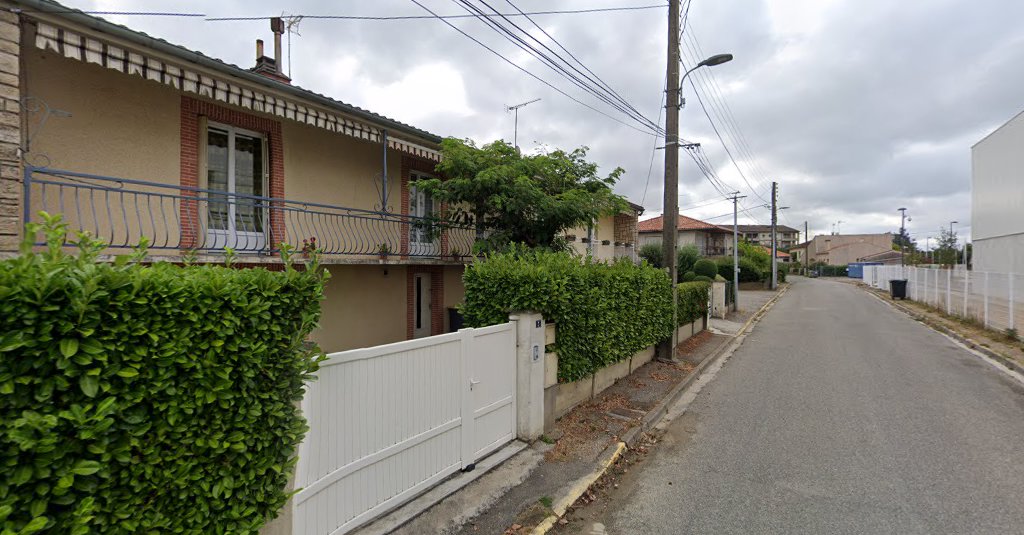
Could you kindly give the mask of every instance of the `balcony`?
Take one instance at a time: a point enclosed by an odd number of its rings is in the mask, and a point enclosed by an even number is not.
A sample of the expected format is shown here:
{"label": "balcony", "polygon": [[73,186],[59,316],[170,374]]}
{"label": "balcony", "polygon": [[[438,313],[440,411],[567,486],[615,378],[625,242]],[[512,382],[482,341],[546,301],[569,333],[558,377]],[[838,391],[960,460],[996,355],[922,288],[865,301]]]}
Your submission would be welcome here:
{"label": "balcony", "polygon": [[72,237],[76,231],[86,231],[107,243],[110,254],[125,253],[147,238],[150,255],[174,261],[193,255],[201,262],[222,260],[228,248],[238,255],[238,261],[248,263],[280,263],[280,243],[288,243],[299,252],[317,250],[325,263],[426,263],[461,262],[469,256],[476,237],[474,227],[441,220],[309,202],[234,193],[162,183],[32,167],[26,167],[24,178],[24,222],[37,221],[39,211],[62,214]]}

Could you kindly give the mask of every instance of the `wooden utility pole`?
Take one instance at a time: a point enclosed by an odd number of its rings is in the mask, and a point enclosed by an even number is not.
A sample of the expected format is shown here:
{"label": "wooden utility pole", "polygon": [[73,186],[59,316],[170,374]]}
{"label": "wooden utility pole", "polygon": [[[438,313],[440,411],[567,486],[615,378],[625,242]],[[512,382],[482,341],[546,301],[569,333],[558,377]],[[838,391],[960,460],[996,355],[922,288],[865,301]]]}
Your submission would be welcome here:
{"label": "wooden utility pole", "polygon": [[777,182],[772,181],[771,215],[771,284],[770,288],[773,290],[777,289],[778,280],[777,277],[777,234],[776,230],[777,224]]}
{"label": "wooden utility pole", "polygon": [[669,0],[668,21],[666,91],[666,129],[664,185],[662,242],[663,248],[663,263],[669,273],[672,283],[673,307],[673,329],[668,352],[663,354],[663,358],[673,359],[677,342],[678,320],[676,308],[678,279],[676,249],[678,209],[679,118],[680,102],[680,60],[679,55],[680,37],[679,18],[680,4],[679,0]]}

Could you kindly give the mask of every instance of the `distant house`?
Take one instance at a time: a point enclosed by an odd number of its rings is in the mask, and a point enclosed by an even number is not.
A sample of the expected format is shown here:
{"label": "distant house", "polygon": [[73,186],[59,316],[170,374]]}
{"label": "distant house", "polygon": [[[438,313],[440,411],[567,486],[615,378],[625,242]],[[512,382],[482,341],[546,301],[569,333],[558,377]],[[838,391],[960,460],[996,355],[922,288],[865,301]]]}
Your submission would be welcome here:
{"label": "distant house", "polygon": [[891,250],[893,237],[891,233],[878,234],[820,235],[814,237],[811,241],[795,246],[790,252],[795,253],[801,258],[801,262],[807,264],[818,263],[830,265],[847,265],[861,258]]}
{"label": "distant house", "polygon": [[1024,272],[1024,112],[1022,112],[972,146],[972,203],[971,236],[973,242],[972,261],[974,269],[981,271],[1010,272],[1017,273]]}
{"label": "distant house", "polygon": [[901,251],[891,249],[882,252],[861,257],[857,259],[857,262],[872,263],[880,263],[884,265],[900,265],[902,256]]}
{"label": "distant house", "polygon": [[810,242],[803,242],[790,247],[788,252],[791,256],[791,261],[795,263],[804,263],[806,258],[807,250],[808,246]]}
{"label": "distant house", "polygon": [[[732,243],[733,239],[732,230],[716,225],[681,215],[677,219],[677,247],[682,247],[688,245],[695,245],[703,256],[716,256],[732,254]],[[644,221],[640,221],[638,227],[639,241],[640,245],[653,244],[658,244],[662,243],[663,219],[661,215]]]}
{"label": "distant house", "polygon": [[[750,243],[771,248],[771,225],[738,225],[737,228],[740,237]],[[799,237],[799,230],[783,225],[776,225],[776,237],[778,249],[788,249],[796,245]]]}
{"label": "distant house", "polygon": [[[776,257],[779,262],[785,263],[789,263],[792,261],[792,257],[790,254],[780,250],[776,250]],[[771,252],[771,246],[761,246],[761,248],[767,252],[770,258]]]}
{"label": "distant house", "polygon": [[628,209],[616,214],[600,218],[591,226],[567,230],[564,235],[570,246],[575,252],[581,255],[589,255],[598,260],[611,260],[624,257],[636,261],[638,244],[638,218],[644,211],[643,207],[630,201]]}

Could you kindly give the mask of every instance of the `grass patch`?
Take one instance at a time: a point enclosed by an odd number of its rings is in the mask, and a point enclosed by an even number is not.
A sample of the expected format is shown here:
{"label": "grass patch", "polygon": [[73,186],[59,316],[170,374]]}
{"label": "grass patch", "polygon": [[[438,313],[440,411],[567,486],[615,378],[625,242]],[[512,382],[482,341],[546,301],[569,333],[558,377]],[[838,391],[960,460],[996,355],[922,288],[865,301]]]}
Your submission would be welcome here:
{"label": "grass patch", "polygon": [[538,501],[540,504],[546,508],[551,509],[553,504],[553,499],[549,496],[542,496]]}

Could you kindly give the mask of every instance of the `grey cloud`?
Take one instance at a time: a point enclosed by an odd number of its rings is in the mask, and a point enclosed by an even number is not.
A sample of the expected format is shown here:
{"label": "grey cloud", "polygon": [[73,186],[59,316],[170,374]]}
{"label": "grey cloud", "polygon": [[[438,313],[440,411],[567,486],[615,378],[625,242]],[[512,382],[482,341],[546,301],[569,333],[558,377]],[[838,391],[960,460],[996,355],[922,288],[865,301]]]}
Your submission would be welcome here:
{"label": "grey cloud", "polygon": [[[1024,27],[1024,4],[999,0],[978,0],[968,5],[952,0],[876,0],[835,2],[823,8],[815,30],[796,35],[776,33],[771,10],[801,8],[801,4],[772,0],[695,0],[688,17],[705,53],[732,52],[737,59],[713,71],[757,163],[753,164],[725,128],[723,133],[758,193],[765,197],[768,180],[780,181],[782,203],[791,207],[782,219],[798,227],[807,219],[814,230],[827,232],[841,218],[844,232],[894,231],[895,209],[907,205],[914,213],[914,227],[932,233],[952,219],[969,222],[969,145],[1024,107]],[[354,22],[305,20],[293,51],[295,82],[353,104],[351,88],[330,86],[324,67],[348,55],[359,58],[359,75],[381,87],[401,81],[413,68],[427,62],[446,61],[462,73],[472,114],[460,118],[436,112],[416,125],[443,135],[479,138],[496,134],[511,140],[512,116],[503,111],[506,105],[538,97],[544,99],[520,112],[520,145],[529,148],[534,142],[564,148],[586,145],[606,173],[619,165],[628,171],[616,190],[639,202],[647,186],[646,205],[655,213],[661,204],[663,154],[658,150],[648,185],[647,172],[655,140],[579,106],[504,63],[438,21]],[[538,17],[546,29],[651,119],[657,118],[664,73],[665,11]],[[266,22],[208,23],[125,16],[118,21],[243,66],[252,64],[254,38],[270,39]],[[682,113],[682,137],[700,141],[721,176],[746,194],[748,209],[762,203],[736,174],[689,87],[685,88],[688,104]],[[290,13],[422,13],[408,0],[338,4],[310,0],[288,4]],[[230,15],[278,13],[281,5],[266,1],[206,3],[194,0],[176,3],[174,9]],[[681,163],[681,205],[714,198],[717,194],[684,154]],[[509,57],[521,56],[515,48],[473,19],[456,24]],[[524,65],[577,97],[581,93],[534,61]],[[697,217],[714,217],[730,210],[729,202],[687,211]],[[81,2],[74,6],[133,9],[128,1]],[[453,2],[430,0],[427,5],[442,13],[460,12]],[[742,217],[747,222],[767,222],[766,211],[757,208]],[[518,0],[523,10],[550,7],[544,0]],[[587,7],[629,4],[621,0],[590,0]],[[411,95],[432,81],[422,80],[407,89]],[[694,79],[708,80],[699,70]]]}

